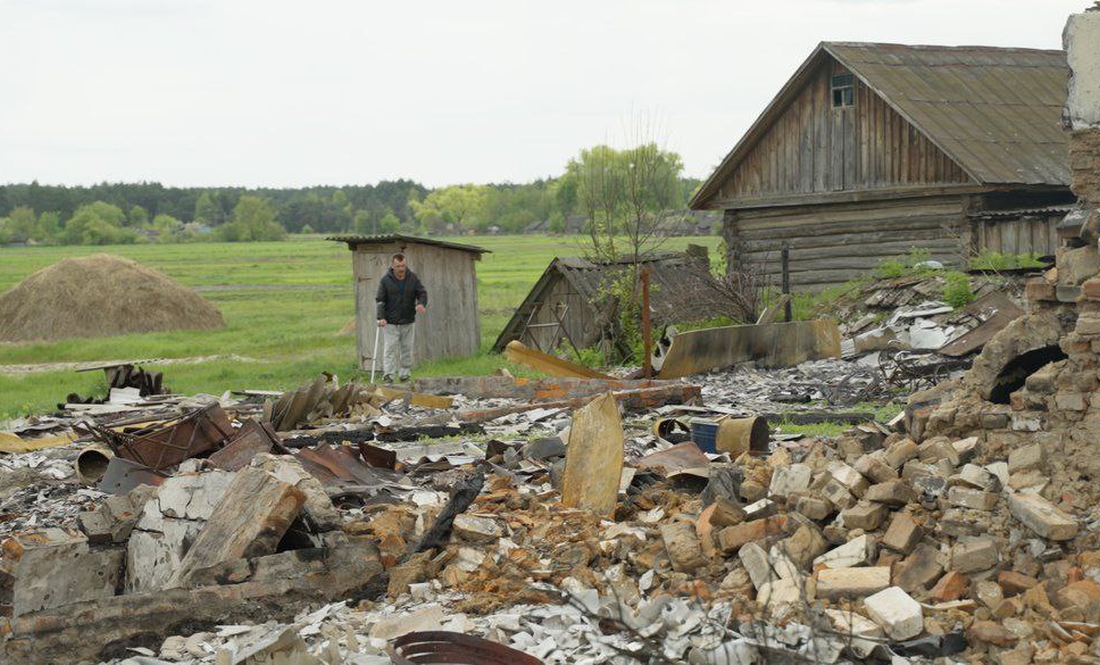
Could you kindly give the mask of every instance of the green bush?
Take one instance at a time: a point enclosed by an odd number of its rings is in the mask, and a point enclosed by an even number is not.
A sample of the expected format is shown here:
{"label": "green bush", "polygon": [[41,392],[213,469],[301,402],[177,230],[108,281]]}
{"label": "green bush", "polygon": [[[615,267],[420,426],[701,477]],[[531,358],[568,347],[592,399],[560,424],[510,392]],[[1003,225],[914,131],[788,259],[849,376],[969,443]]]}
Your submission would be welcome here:
{"label": "green bush", "polygon": [[943,300],[953,307],[958,308],[965,306],[975,299],[975,295],[970,286],[969,276],[964,273],[956,271],[951,271],[944,275],[945,283],[943,289]]}
{"label": "green bush", "polygon": [[925,265],[932,260],[930,251],[923,248],[912,248],[906,256],[881,260],[876,267],[875,272],[876,276],[883,279],[888,279],[906,276],[930,276],[938,273],[939,269]]}
{"label": "green bush", "polygon": [[900,277],[906,274],[907,267],[904,262],[899,259],[884,259],[879,262],[875,270],[876,276],[883,279],[888,279]]}
{"label": "green bush", "polygon": [[1045,265],[1038,260],[1039,254],[1035,253],[1019,254],[1004,254],[985,248],[969,262],[971,269],[977,270],[1000,271],[1024,268],[1040,268]]}

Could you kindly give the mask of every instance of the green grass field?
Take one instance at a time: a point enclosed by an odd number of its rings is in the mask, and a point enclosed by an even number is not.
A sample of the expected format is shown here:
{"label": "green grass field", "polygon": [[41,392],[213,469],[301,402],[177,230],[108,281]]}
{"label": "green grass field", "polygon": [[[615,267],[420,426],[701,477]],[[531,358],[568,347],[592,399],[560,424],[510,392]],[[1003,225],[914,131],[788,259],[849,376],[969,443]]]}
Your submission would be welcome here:
{"label": "green grass field", "polygon": [[[33,272],[66,257],[106,252],[124,256],[156,269],[197,290],[221,310],[228,326],[215,332],[182,331],[43,343],[0,343],[0,365],[237,355],[256,361],[224,360],[163,366],[166,382],[176,393],[219,393],[232,389],[286,389],[307,381],[322,371],[332,371],[345,380],[361,375],[355,364],[354,337],[336,334],[354,314],[350,254],[344,245],[317,238],[297,238],[286,242],[68,247],[0,248],[0,293],[7,290]],[[553,257],[581,255],[580,237],[506,236],[455,239],[491,249],[478,266],[479,300],[482,319],[482,353],[471,358],[436,361],[416,369],[419,376],[487,374],[508,363],[487,351],[512,313]],[[107,388],[100,372],[51,371],[20,374],[0,374],[0,419],[50,411],[70,393],[103,395]],[[717,249],[719,237],[669,239],[662,249],[681,249],[691,242]]]}

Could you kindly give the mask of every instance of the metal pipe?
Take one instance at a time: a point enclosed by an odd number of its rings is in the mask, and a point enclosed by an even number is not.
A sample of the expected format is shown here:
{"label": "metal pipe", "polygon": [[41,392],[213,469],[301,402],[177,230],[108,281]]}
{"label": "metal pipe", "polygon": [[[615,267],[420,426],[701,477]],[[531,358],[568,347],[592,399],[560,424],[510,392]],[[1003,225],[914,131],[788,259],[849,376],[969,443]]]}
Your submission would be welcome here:
{"label": "metal pipe", "polygon": [[79,481],[85,486],[95,486],[102,480],[111,459],[115,457],[114,452],[105,445],[94,443],[86,447],[78,454],[76,462],[76,471]]}

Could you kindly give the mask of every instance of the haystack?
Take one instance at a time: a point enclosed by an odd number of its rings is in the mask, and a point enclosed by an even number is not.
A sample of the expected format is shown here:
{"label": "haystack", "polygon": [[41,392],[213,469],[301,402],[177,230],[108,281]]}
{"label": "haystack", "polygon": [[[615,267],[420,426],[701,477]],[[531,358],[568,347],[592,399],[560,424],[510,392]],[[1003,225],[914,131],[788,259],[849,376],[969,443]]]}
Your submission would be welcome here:
{"label": "haystack", "polygon": [[104,337],[124,334],[185,329],[210,330],[225,327],[222,315],[214,306],[193,291],[177,283],[161,273],[124,258],[107,254],[97,254],[89,256],[65,259],[34,273],[0,297],[0,341],[55,340],[73,338]]}

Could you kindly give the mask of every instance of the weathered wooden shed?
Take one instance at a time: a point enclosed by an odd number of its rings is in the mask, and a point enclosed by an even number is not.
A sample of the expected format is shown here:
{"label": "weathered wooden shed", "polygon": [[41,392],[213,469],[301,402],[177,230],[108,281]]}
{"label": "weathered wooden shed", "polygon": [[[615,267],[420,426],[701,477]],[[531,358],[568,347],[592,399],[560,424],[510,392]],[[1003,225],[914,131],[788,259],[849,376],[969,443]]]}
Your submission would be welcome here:
{"label": "weathered wooden shed", "polygon": [[[578,350],[598,344],[613,314],[614,304],[606,301],[603,294],[605,285],[621,271],[629,268],[629,261],[595,263],[583,258],[554,258],[496,339],[492,350],[500,353],[510,341],[518,340],[530,347],[548,352],[560,346],[569,345]],[[730,292],[710,275],[706,249],[698,246],[693,253],[667,252],[649,256],[640,262],[642,268],[650,272],[652,321],[655,326],[678,322],[703,320],[721,314],[732,314],[738,307]]]}
{"label": "weathered wooden shed", "polygon": [[1065,135],[1059,124],[1068,73],[1063,51],[1013,48],[924,46],[826,42],[817,46],[692,199],[691,208],[722,210],[730,269],[751,265],[777,276],[782,245],[789,242],[792,286],[813,290],[846,281],[873,269],[881,259],[906,254],[912,248],[928,249],[935,259],[957,266],[984,248],[1009,253],[1052,253],[1056,245],[1055,227],[1067,203],[1073,203]]}
{"label": "weathered wooden shed", "polygon": [[[437,358],[472,355],[480,349],[480,331],[476,271],[476,263],[487,250],[475,246],[398,234],[376,236],[335,236],[328,239],[345,243],[351,251],[355,291],[359,367],[370,369],[377,325],[375,297],[380,280],[390,268],[392,254],[405,253],[409,268],[418,275],[428,292],[429,304],[426,312],[417,316],[413,359],[418,363]],[[379,340],[379,353],[381,357],[384,342]]]}

